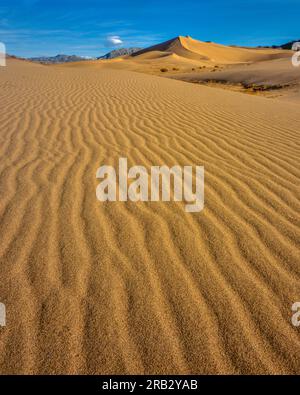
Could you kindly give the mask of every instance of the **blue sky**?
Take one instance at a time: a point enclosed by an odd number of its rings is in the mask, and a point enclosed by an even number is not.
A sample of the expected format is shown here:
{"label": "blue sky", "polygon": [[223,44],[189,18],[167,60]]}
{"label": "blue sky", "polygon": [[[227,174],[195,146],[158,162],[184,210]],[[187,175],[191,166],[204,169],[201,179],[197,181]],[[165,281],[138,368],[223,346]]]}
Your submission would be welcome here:
{"label": "blue sky", "polygon": [[53,0],[49,1],[29,0],[0,0],[0,42],[5,42],[8,53],[26,57],[33,56],[64,54],[75,54],[85,56],[99,56],[115,48],[132,46],[145,47],[181,35],[189,35],[200,40],[227,44],[250,45],[279,44],[300,38],[299,18],[300,14],[300,0],[180,0],[123,0]]}

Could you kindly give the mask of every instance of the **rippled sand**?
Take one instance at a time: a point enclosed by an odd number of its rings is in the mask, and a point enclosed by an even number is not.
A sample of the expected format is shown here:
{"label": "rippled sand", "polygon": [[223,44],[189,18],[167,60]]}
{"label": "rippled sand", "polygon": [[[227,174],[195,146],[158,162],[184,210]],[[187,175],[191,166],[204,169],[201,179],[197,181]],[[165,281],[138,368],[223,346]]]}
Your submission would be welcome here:
{"label": "rippled sand", "polygon": [[[291,324],[291,305],[300,298],[299,219],[299,161],[300,109],[298,105],[126,71],[42,66],[9,59],[8,67],[0,69],[0,277],[0,301],[7,305],[7,327],[0,329],[0,373],[9,373],[300,373],[300,331]],[[119,157],[127,157],[130,165],[197,165],[205,165],[205,209],[200,213],[186,213],[182,202],[100,203],[96,198],[96,169],[103,164],[117,165]]]}

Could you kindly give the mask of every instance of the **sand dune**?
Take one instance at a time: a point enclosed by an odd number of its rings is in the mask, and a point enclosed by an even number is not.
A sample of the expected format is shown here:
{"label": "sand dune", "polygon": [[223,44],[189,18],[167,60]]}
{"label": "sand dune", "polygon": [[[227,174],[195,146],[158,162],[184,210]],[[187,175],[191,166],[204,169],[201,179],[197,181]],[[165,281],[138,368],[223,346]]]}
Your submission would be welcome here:
{"label": "sand dune", "polygon": [[130,56],[123,56],[109,60],[91,61],[64,64],[59,67],[112,69],[134,71],[197,83],[206,82],[211,86],[213,81],[222,83],[224,88],[247,93],[252,93],[254,91],[238,87],[237,84],[250,84],[265,85],[273,92],[268,92],[268,88],[256,93],[269,97],[282,98],[299,102],[299,94],[300,74],[297,68],[292,66],[291,57],[293,52],[288,50],[261,48],[247,48],[226,46],[209,42],[203,42],[187,37],[179,36],[173,39],[137,52]]}
{"label": "sand dune", "polygon": [[131,57],[134,58],[138,58],[144,54],[159,51],[167,52],[171,54],[173,53],[184,58],[212,63],[221,64],[219,63],[228,64],[263,61],[285,57],[290,57],[290,51],[285,51],[277,49],[255,49],[226,46],[209,42],[204,42],[194,39],[189,36],[178,36],[178,37],[160,44],[156,45],[134,53]]}
{"label": "sand dune", "polygon": [[68,67],[81,67],[92,66],[124,69],[134,71],[139,71],[145,73],[160,74],[160,68],[167,65],[172,73],[172,67],[176,68],[180,67],[181,71],[191,71],[191,68],[201,66],[212,67],[216,65],[230,65],[252,63],[288,58],[290,59],[292,52],[288,50],[272,49],[245,48],[228,46],[217,44],[210,42],[204,42],[188,37],[179,36],[170,40],[141,50],[129,56],[122,56],[117,58],[106,60],[69,63],[64,65]]}
{"label": "sand dune", "polygon": [[214,82],[212,81],[224,83],[227,88],[233,88],[237,84],[250,85],[254,84],[260,86],[280,88],[271,91],[269,95],[278,97],[282,99],[295,101],[299,102],[300,98],[300,72],[299,68],[293,66],[290,58],[284,58],[243,65],[232,65],[229,67],[219,69],[214,72],[203,70],[196,70],[183,73],[176,73],[170,77],[185,81],[198,83],[207,81]]}
{"label": "sand dune", "polygon": [[[1,153],[0,166],[0,299],[7,307],[7,328],[0,328],[0,373],[7,373],[252,373],[300,373],[300,349],[299,330],[291,325],[291,306],[299,297],[300,264],[299,257],[299,158],[300,110],[298,105],[126,71],[91,67],[47,67],[9,59],[7,67],[0,70],[1,103],[0,124]],[[119,157],[127,157],[130,165],[204,165],[206,170],[205,209],[202,213],[188,214],[181,202],[171,203],[100,203],[96,198],[96,169],[103,164],[117,165]]]}

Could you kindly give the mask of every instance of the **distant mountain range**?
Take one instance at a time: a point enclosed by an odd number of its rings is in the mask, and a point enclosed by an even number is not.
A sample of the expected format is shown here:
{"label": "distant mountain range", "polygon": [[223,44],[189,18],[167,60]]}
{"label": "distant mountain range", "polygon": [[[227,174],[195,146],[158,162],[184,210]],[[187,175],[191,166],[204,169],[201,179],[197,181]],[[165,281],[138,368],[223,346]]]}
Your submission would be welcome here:
{"label": "distant mountain range", "polygon": [[104,55],[97,58],[97,59],[101,60],[102,59],[112,59],[121,56],[130,55],[141,50],[141,48],[135,47],[132,47],[128,48],[122,48],[114,50]]}
{"label": "distant mountain range", "polygon": [[300,42],[300,38],[299,40],[296,40],[292,41],[280,46],[282,49],[290,49],[288,50],[292,49],[293,44],[296,42]]}
{"label": "distant mountain range", "polygon": [[90,58],[77,56],[78,55],[69,55],[59,54],[55,56],[49,56],[36,57],[28,58],[28,60],[35,62],[37,62],[47,64],[63,63],[70,62],[74,62],[87,60],[92,58]]}
{"label": "distant mountain range", "polygon": [[300,42],[300,38],[299,40],[294,40],[284,44],[280,45],[264,46],[258,46],[261,48],[269,48],[278,49],[291,50],[294,43],[296,42]]}
{"label": "distant mountain range", "polygon": [[112,59],[120,56],[131,55],[136,52],[141,50],[141,48],[135,47],[128,48],[122,48],[111,51],[104,55],[97,58],[91,58],[83,57],[75,55],[69,55],[59,54],[55,56],[49,56],[33,57],[26,59],[31,61],[46,64],[55,64],[71,62],[76,62],[80,61],[96,59],[100,60],[105,59]]}

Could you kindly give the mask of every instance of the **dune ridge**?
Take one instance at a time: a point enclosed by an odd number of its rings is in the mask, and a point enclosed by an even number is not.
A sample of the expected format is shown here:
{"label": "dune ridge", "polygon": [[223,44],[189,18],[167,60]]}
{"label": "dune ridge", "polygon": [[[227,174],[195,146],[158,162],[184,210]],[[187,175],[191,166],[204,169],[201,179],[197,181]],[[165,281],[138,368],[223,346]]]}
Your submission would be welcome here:
{"label": "dune ridge", "polygon": [[217,64],[231,64],[271,60],[290,56],[291,51],[278,49],[267,49],[247,48],[228,46],[223,45],[210,42],[205,42],[196,40],[189,36],[179,36],[172,39],[136,52],[130,56],[133,58],[139,58],[142,54],[160,52],[177,55],[181,57],[193,60],[204,61]]}
{"label": "dune ridge", "polygon": [[[1,373],[165,374],[169,373],[300,374],[299,356],[300,350],[299,330],[291,325],[291,306],[299,297],[300,268],[299,263],[299,152],[300,110],[298,105],[209,88],[127,71],[84,67],[48,67],[8,59],[8,66],[0,72],[1,99],[0,128],[0,275],[0,301],[6,304],[8,320],[7,328],[0,328],[0,369]],[[180,202],[99,203],[96,198],[96,169],[103,164],[117,165],[119,157],[127,157],[130,165],[205,165],[205,210],[197,214],[187,214]]]}

